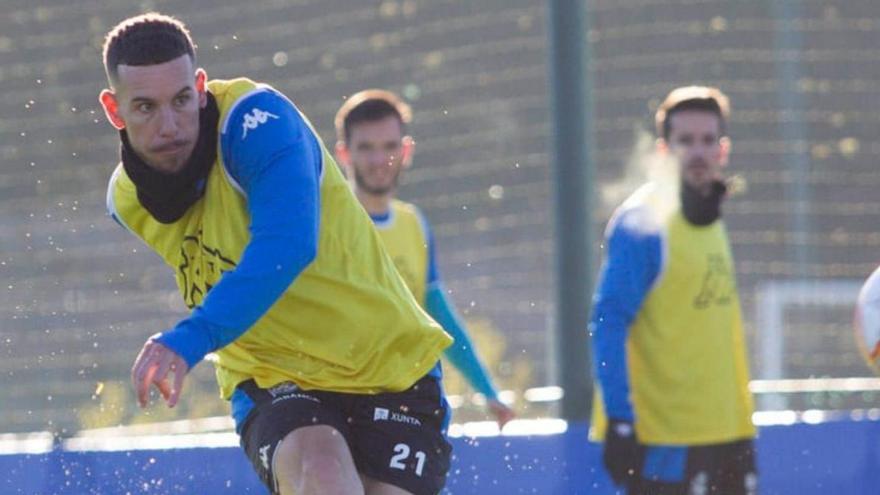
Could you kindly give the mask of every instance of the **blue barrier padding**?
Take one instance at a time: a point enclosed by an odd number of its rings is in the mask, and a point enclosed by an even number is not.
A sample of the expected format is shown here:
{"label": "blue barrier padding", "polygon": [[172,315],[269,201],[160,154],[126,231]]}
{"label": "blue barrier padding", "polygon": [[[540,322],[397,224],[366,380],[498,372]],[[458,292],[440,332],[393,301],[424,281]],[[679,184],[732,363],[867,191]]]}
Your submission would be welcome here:
{"label": "blue barrier padding", "polygon": [[[232,447],[110,452],[73,452],[58,450],[44,454],[0,455],[0,493],[13,495],[190,494],[266,494],[241,450]],[[453,438],[454,458],[444,493],[458,495],[480,494],[603,495],[616,493],[601,467],[600,446],[586,442],[586,425],[574,424],[564,434],[527,437],[509,437]],[[760,488],[761,495],[815,495],[824,494],[871,495],[879,493],[877,474],[880,470],[880,421],[841,421],[813,425],[803,424],[762,427],[757,441]]]}

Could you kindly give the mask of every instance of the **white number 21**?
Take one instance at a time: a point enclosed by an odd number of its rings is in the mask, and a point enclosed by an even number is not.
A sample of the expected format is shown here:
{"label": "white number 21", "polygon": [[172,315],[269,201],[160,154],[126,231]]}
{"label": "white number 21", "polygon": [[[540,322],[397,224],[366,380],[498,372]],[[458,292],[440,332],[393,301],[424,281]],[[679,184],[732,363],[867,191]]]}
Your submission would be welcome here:
{"label": "white number 21", "polygon": [[[405,470],[406,466],[402,461],[406,460],[409,456],[411,450],[409,446],[403,443],[399,443],[393,447],[395,454],[390,461],[390,467],[396,469]],[[422,476],[424,465],[426,459],[426,455],[423,451],[418,451],[413,454],[417,461],[415,470],[416,476]]]}

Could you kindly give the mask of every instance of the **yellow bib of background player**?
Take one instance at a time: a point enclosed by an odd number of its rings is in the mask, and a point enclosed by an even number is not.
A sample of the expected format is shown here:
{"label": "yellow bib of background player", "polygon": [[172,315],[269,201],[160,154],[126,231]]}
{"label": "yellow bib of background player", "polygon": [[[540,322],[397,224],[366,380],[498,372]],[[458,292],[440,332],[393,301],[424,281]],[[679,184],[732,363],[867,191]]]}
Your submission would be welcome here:
{"label": "yellow bib of background player", "polygon": [[414,205],[394,199],[391,203],[390,217],[384,222],[376,222],[376,226],[385,247],[391,256],[397,269],[416,298],[421,305],[425,304],[428,262],[428,242],[419,213]]}
{"label": "yellow bib of background player", "polygon": [[[292,381],[303,388],[369,394],[407,389],[432,368],[452,340],[419,306],[395,269],[367,215],[357,201],[329,153],[323,146],[323,168],[320,187],[320,227],[317,258],[303,271],[267,313],[234,342],[216,352],[216,371],[223,398],[229,398],[239,382],[253,377],[260,387],[269,387],[284,381]],[[120,220],[151,247],[175,270],[178,286],[188,307],[199,305],[207,291],[218,282],[223,272],[234,269],[250,238],[246,199],[227,175],[220,151],[208,178],[205,194],[182,218],[171,224],[160,224],[138,203],[135,187],[120,164],[115,171],[110,190],[112,203]],[[220,109],[220,127],[240,98],[259,87],[245,78],[228,81],[211,81],[208,86]]]}
{"label": "yellow bib of background player", "polygon": [[[663,265],[654,286],[647,295],[630,330],[627,342],[628,367],[637,436],[642,443],[657,445],[701,445],[727,442],[755,436],[755,429],[751,421],[753,403],[748,387],[749,376],[734,266],[725,229],[721,221],[702,227],[692,226],[679,211],[671,214],[665,225]],[[594,400],[593,425],[595,437],[604,434],[606,420],[600,394]]]}

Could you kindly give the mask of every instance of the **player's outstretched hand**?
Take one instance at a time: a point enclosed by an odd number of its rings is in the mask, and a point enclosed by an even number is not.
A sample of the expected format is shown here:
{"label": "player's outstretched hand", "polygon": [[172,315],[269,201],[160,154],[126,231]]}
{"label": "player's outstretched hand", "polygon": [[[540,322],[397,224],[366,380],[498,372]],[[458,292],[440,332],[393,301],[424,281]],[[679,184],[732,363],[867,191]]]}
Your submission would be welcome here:
{"label": "player's outstretched hand", "polygon": [[516,417],[516,415],[513,410],[503,403],[498,400],[489,400],[487,403],[487,407],[497,422],[500,430],[503,429],[504,425]]}
{"label": "player's outstretched hand", "polygon": [[[173,407],[177,404],[188,368],[186,362],[177,354],[151,337],[143,346],[133,365],[131,375],[132,380],[140,407],[146,407],[149,400],[150,385],[155,385],[169,407]],[[169,383],[172,371],[174,375],[173,382]]]}
{"label": "player's outstretched hand", "polygon": [[632,422],[610,419],[608,425],[604,441],[603,461],[608,473],[615,484],[626,486],[637,474],[641,451],[636,436],[634,426]]}

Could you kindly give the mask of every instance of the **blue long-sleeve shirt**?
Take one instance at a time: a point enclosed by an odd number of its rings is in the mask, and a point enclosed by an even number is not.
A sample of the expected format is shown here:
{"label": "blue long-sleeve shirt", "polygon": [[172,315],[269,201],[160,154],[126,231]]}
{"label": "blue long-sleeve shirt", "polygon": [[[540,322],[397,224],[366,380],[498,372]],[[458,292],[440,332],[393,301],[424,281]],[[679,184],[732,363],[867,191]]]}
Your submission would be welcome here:
{"label": "blue long-sleeve shirt", "polygon": [[258,110],[265,113],[265,119],[254,127],[230,125],[220,137],[221,153],[228,172],[246,196],[251,220],[250,230],[251,238],[235,268],[225,273],[190,316],[159,336],[157,340],[183,357],[191,369],[207,354],[231,343],[246,331],[266,312],[316,256],[319,225],[319,180],[321,172],[321,149],[316,137],[292,103],[282,95],[269,88],[264,88],[245,97],[237,103],[226,117],[229,122],[243,122],[245,115]]}
{"label": "blue long-sleeve shirt", "polygon": [[659,232],[644,220],[644,210],[623,208],[611,221],[606,232],[606,253],[593,303],[593,311],[590,323],[594,357],[594,372],[600,384],[607,417],[612,419],[633,421],[636,417],[629,397],[630,389],[626,355],[626,341],[630,326],[635,319],[643,301],[661,272],[662,260],[662,240]]}
{"label": "blue long-sleeve shirt", "polygon": [[485,368],[478,357],[463,323],[446,294],[442,284],[438,282],[428,286],[426,295],[425,310],[456,340],[444,353],[445,357],[460,371],[475,390],[483,394],[488,400],[498,400],[498,393],[491,380]]}

